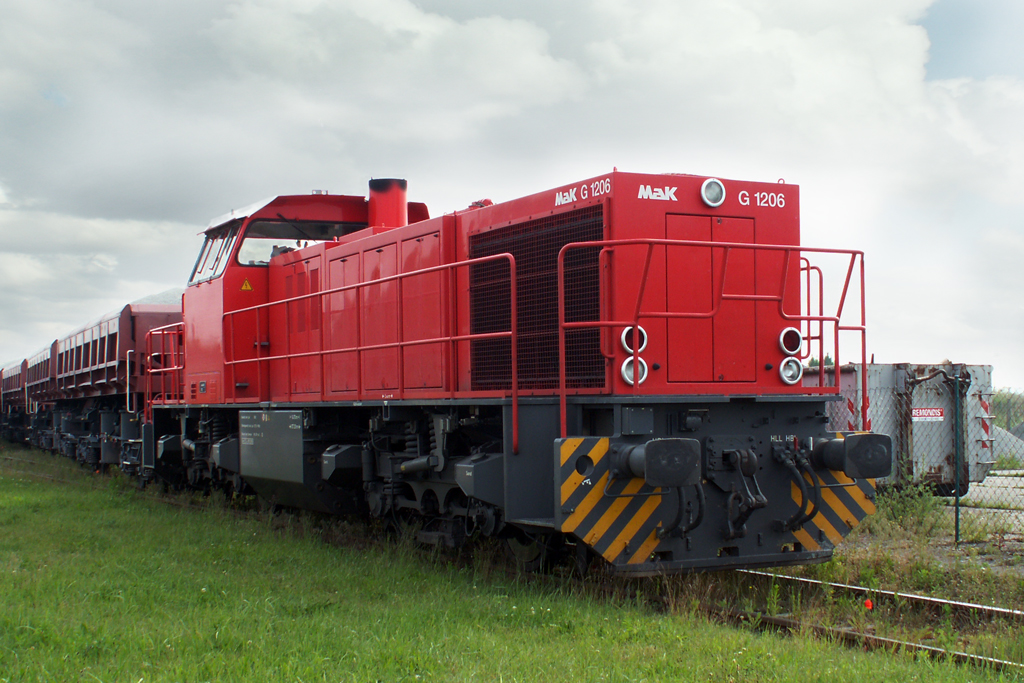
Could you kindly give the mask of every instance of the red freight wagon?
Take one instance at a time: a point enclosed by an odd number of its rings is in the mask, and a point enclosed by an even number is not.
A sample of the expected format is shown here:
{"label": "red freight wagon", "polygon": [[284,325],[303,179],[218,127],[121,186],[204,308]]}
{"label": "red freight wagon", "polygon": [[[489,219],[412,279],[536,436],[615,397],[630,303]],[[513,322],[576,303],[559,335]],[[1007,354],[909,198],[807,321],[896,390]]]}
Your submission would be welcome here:
{"label": "red freight wagon", "polygon": [[[425,541],[458,545],[470,533],[504,535],[538,558],[555,543],[604,558],[618,572],[642,574],[676,570],[821,562],[873,506],[873,478],[888,473],[891,444],[886,436],[829,432],[826,403],[839,397],[835,388],[802,386],[803,361],[828,351],[838,359],[840,335],[853,336],[864,360],[863,261],[860,252],[800,247],[798,187],[680,175],[612,173],[503,203],[477,202],[464,211],[429,219],[425,206],[406,203],[405,180],[371,180],[369,197],[322,195],[278,197],[213,222],[184,296],[183,323],[153,331],[148,346],[151,404],[143,437],[143,472],[184,473],[191,485],[250,490],[283,504],[416,522]],[[826,286],[823,270],[810,259],[839,257],[845,277]]]}
{"label": "red freight wagon", "polygon": [[47,403],[58,398],[56,378],[57,365],[50,360],[57,355],[58,342],[54,341],[49,348],[39,352],[27,360],[27,377],[26,386],[28,398],[36,403]]}
{"label": "red freight wagon", "polygon": [[[37,445],[54,449],[93,467],[115,464],[129,469],[138,461],[140,412],[145,403],[145,376],[142,359],[145,340],[149,330],[181,321],[180,303],[148,303],[137,302],[128,305],[55,341],[49,351],[42,352],[32,359],[33,379],[29,386],[29,398],[37,404],[47,404],[51,407],[38,415],[35,436]],[[159,363],[159,357],[149,361]]]}
{"label": "red freight wagon", "polygon": [[27,369],[26,392],[29,404],[30,442],[35,446],[49,450],[54,449],[54,437],[52,409],[53,402],[60,396],[57,390],[56,373],[57,365],[53,360],[57,355],[58,342],[54,341],[50,346],[27,359]]}
{"label": "red freight wagon", "polygon": [[128,304],[122,309],[76,331],[56,342],[56,378],[59,395],[65,398],[119,394],[136,393],[141,391],[137,384],[141,375],[137,355],[143,346],[146,335],[151,329],[164,326],[180,320],[180,304]]}
{"label": "red freight wagon", "polygon": [[[166,293],[132,303],[59,339],[19,365],[4,370],[4,434],[46,449],[56,450],[94,468],[115,464],[133,473],[137,472],[142,448],[141,413],[148,400],[143,348],[150,330],[181,322],[181,295],[179,291]],[[145,361],[151,365],[174,362],[174,358],[162,359],[160,354],[149,354]],[[156,391],[165,391],[158,383]]]}
{"label": "red freight wagon", "polygon": [[27,375],[27,361],[21,361],[0,370],[0,438],[15,442],[25,442],[28,436],[27,401],[25,389],[25,383]]}

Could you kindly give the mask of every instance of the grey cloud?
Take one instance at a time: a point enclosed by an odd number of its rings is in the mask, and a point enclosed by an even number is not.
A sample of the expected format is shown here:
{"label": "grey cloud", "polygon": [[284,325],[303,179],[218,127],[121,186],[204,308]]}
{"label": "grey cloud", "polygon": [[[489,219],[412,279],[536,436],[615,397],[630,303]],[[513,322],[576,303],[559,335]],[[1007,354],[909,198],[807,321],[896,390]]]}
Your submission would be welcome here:
{"label": "grey cloud", "polygon": [[146,294],[181,285],[187,278],[200,243],[194,226],[161,222],[88,219],[36,211],[0,209],[0,292],[0,360],[28,355],[48,344],[54,338]]}

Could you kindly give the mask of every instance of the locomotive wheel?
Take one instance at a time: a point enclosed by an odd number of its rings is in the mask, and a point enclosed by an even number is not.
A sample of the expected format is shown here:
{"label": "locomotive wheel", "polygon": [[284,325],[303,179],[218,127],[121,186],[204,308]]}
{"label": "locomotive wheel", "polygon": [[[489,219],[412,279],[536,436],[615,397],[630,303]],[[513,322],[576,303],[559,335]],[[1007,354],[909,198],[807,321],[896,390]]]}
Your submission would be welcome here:
{"label": "locomotive wheel", "polygon": [[517,535],[506,538],[506,545],[518,569],[524,572],[531,573],[540,569],[543,561],[543,545],[536,539],[527,540]]}
{"label": "locomotive wheel", "polygon": [[577,541],[572,555],[572,572],[574,576],[580,579],[585,579],[590,569],[591,564],[594,558],[594,554],[586,544],[581,541]]}
{"label": "locomotive wheel", "polygon": [[546,571],[559,561],[564,544],[564,537],[559,533],[539,534],[528,534],[521,532],[506,537],[506,545],[514,562],[520,571],[527,573]]}
{"label": "locomotive wheel", "polygon": [[268,499],[261,495],[257,495],[256,500],[259,513],[271,517],[276,516],[281,510],[275,499],[271,498]]}
{"label": "locomotive wheel", "polygon": [[386,519],[386,533],[397,541],[415,541],[416,536],[423,526],[423,519],[420,517],[408,511],[396,511]]}

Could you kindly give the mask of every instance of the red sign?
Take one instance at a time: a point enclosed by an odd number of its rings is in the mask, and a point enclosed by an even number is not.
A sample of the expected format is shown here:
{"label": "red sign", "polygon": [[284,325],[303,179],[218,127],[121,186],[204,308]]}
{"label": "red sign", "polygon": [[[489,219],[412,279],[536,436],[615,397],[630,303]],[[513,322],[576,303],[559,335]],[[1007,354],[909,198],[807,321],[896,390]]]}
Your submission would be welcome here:
{"label": "red sign", "polygon": [[912,421],[944,421],[944,408],[912,408]]}

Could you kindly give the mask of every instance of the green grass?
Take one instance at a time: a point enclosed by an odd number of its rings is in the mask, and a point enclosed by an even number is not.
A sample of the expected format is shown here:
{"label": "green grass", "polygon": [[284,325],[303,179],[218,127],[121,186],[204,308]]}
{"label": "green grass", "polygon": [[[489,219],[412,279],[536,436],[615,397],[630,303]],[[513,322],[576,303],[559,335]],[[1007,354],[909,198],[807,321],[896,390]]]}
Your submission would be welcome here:
{"label": "green grass", "polygon": [[843,681],[861,677],[886,680],[964,681],[985,679],[985,672],[898,655],[857,652],[805,636],[783,637],[713,624],[685,606],[693,602],[680,595],[675,608],[656,612],[642,596],[645,585],[658,592],[658,580],[640,584],[640,598],[605,598],[568,581],[529,582],[491,571],[486,555],[462,566],[408,544],[380,541],[355,534],[353,544],[340,546],[326,541],[349,536],[345,526],[308,517],[242,518],[214,505],[193,509],[173,508],[110,479],[100,484],[63,461],[22,451],[78,484],[43,481],[18,473],[18,465],[0,464],[0,681],[590,681]]}
{"label": "green grass", "polygon": [[926,485],[921,484],[895,488],[891,487],[879,490],[877,497],[877,512],[866,518],[861,531],[876,536],[884,538],[926,540],[944,530],[949,523],[942,514],[943,499],[935,496]]}

